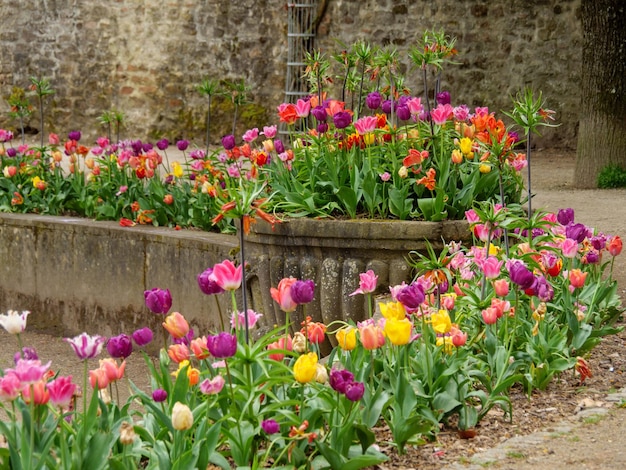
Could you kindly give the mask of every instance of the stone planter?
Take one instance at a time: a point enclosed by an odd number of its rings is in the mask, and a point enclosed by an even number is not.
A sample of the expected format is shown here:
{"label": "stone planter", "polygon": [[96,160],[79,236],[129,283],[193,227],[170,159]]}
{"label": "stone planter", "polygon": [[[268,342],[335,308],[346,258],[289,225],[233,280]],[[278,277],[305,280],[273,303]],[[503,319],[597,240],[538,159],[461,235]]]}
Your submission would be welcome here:
{"label": "stone planter", "polygon": [[[140,226],[125,229],[115,222],[96,222],[79,218],[0,213],[0,309],[0,313],[10,309],[31,311],[29,327],[57,334],[97,333],[110,336],[148,325],[160,333],[162,317],[150,313],[144,305],[143,291],[156,287],[170,289],[174,300],[172,310],[183,313],[199,335],[219,328],[218,301],[224,314],[229,316],[231,308],[230,295],[206,296],[197,287],[196,276],[205,269],[224,259],[235,256],[239,242],[237,236],[196,231]],[[271,226],[261,221],[253,225],[251,233],[245,237],[249,307],[264,314],[261,332],[284,322],[284,315],[270,296],[270,288],[287,276],[315,280],[316,292],[314,301],[293,315],[293,324],[298,330],[305,314],[317,321],[362,320],[367,312],[364,296],[349,296],[358,286],[360,273],[372,268],[380,278],[378,292],[386,293],[388,286],[411,281],[412,275],[405,260],[411,250],[424,251],[427,239],[437,248],[445,241],[468,239],[470,234],[465,222],[350,221],[298,219]]]}
{"label": "stone planter", "polygon": [[253,309],[265,312],[265,325],[281,324],[284,320],[284,314],[266,293],[284,277],[292,276],[301,279],[313,279],[316,285],[315,300],[306,306],[306,313],[300,308],[293,317],[294,327],[298,328],[305,315],[328,324],[337,320],[361,321],[368,314],[364,295],[348,296],[359,286],[359,274],[371,268],[378,276],[378,293],[387,293],[389,286],[411,281],[413,274],[405,261],[410,251],[426,252],[427,240],[437,249],[442,247],[443,241],[468,240],[471,234],[465,221],[428,222],[367,220],[334,220],[292,219],[272,227],[265,223],[254,224],[245,240],[246,257],[249,263],[248,276],[248,288]]}

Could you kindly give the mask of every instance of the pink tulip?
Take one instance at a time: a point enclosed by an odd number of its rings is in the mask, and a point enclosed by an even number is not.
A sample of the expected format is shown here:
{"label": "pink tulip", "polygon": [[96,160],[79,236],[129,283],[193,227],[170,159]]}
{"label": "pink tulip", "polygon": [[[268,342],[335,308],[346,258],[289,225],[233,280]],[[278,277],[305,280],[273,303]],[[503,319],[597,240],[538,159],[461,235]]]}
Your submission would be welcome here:
{"label": "pink tulip", "polygon": [[270,292],[272,299],[278,303],[282,311],[287,313],[295,311],[298,305],[293,299],[291,295],[291,286],[296,283],[298,279],[291,277],[288,278],[285,278],[280,281],[277,288],[271,288]]}
{"label": "pink tulip", "polygon": [[0,399],[4,401],[11,401],[15,399],[19,396],[21,389],[22,384],[21,381],[15,373],[10,371],[6,371],[6,374],[0,378]]}
{"label": "pink tulip", "polygon": [[493,281],[493,286],[495,290],[497,296],[501,297],[505,297],[508,295],[509,291],[509,284],[507,280],[503,279],[498,279]]}
{"label": "pink tulip", "polygon": [[484,322],[488,325],[494,324],[497,322],[498,318],[498,311],[496,308],[490,307],[489,308],[482,310],[481,314]]}
{"label": "pink tulip", "polygon": [[365,116],[355,121],[354,126],[356,130],[360,135],[364,135],[372,132],[376,129],[378,118],[375,116]]}
{"label": "pink tulip", "polygon": [[230,291],[236,290],[241,286],[242,279],[243,265],[236,266],[229,260],[226,260],[217,264],[213,267],[212,277],[215,281],[222,289]]}
{"label": "pink tulip", "polygon": [[224,378],[220,375],[218,375],[212,379],[205,379],[200,385],[200,389],[203,394],[210,395],[216,394],[220,392],[224,386],[225,382]]}
{"label": "pink tulip", "polygon": [[50,367],[51,361],[44,365],[42,365],[40,360],[33,360],[19,359],[14,369],[8,369],[7,372],[13,372],[22,383],[23,384],[33,384],[43,379],[44,376]]}
{"label": "pink tulip", "polygon": [[104,370],[107,376],[109,383],[115,382],[123,377],[125,370],[126,363],[124,360],[119,366],[115,359],[111,358],[107,358],[99,361],[100,369]]}
{"label": "pink tulip", "polygon": [[561,245],[561,249],[564,257],[569,258],[575,258],[577,254],[578,250],[578,242],[572,239],[566,238]]}
{"label": "pink tulip", "polygon": [[308,116],[310,112],[311,106],[311,104],[309,100],[305,100],[299,99],[295,105],[296,115],[301,118],[304,118]]}
{"label": "pink tulip", "polygon": [[109,379],[105,370],[100,368],[89,371],[89,381],[92,388],[100,390],[107,388],[109,384]]}
{"label": "pink tulip", "polygon": [[71,402],[73,396],[76,390],[76,384],[72,383],[72,376],[60,376],[46,385],[49,392],[50,403],[61,408],[68,408]]}
{"label": "pink tulip", "polygon": [[499,260],[493,256],[489,256],[489,257],[477,263],[482,270],[485,275],[486,279],[495,279],[500,275],[500,271],[504,261]]}
{"label": "pink tulip", "polygon": [[373,270],[368,270],[368,271],[359,275],[360,277],[359,288],[350,294],[349,295],[351,296],[359,294],[365,294],[374,292],[376,290],[378,277]]}
{"label": "pink tulip", "polygon": [[258,313],[249,308],[246,315],[242,312],[233,313],[231,317],[231,326],[234,330],[239,327],[244,327],[246,322],[246,318],[247,316],[248,327],[250,328],[254,327],[263,314]]}
{"label": "pink tulip", "polygon": [[[270,350],[283,350],[292,351],[292,338],[289,336],[285,347],[285,337],[281,337],[278,341],[268,344],[267,349]],[[274,353],[268,355],[269,358],[276,361],[282,361],[284,357],[284,352],[278,352]]]}
{"label": "pink tulip", "polygon": [[449,104],[444,105],[440,105],[436,108],[431,111],[431,117],[434,123],[438,125],[442,125],[446,123],[447,120],[453,116],[453,107]]}

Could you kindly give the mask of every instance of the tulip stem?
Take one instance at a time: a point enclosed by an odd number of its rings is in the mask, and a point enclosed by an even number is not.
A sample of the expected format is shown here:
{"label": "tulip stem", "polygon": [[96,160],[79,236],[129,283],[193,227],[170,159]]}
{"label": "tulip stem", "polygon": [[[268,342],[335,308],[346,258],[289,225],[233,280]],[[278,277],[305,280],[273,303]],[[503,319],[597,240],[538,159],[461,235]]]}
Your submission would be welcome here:
{"label": "tulip stem", "polygon": [[29,463],[27,468],[29,469],[33,467],[34,446],[35,420],[35,394],[34,385],[32,382],[29,386],[30,390],[30,402],[29,404],[31,416],[30,431],[30,446],[28,450],[29,454]]}
{"label": "tulip stem", "polygon": [[240,244],[240,254],[242,270],[242,297],[244,317],[245,331],[245,338],[246,344],[249,344],[249,325],[247,311],[247,301],[246,272],[245,265],[244,236],[244,232],[243,228],[244,224],[244,220],[243,215],[240,222],[239,232]]}

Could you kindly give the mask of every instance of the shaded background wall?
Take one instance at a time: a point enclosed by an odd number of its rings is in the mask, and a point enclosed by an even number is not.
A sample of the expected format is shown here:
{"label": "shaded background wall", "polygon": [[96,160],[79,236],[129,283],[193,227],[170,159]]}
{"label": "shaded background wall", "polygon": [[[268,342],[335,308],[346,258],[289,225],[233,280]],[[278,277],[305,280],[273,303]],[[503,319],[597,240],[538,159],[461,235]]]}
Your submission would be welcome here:
{"label": "shaded background wall", "polygon": [[[158,139],[165,136],[171,140],[183,138],[202,142],[207,101],[195,89],[203,78],[243,80],[250,88],[251,105],[246,108],[238,133],[247,125],[259,126],[277,122],[273,111],[284,99],[287,52],[287,2],[275,0],[35,0],[2,0],[0,7],[0,127],[16,127],[16,121],[9,119],[6,99],[14,86],[28,88],[30,76],[48,77],[56,93],[46,100],[46,130],[65,135],[68,130],[79,129],[91,140],[105,133],[96,118],[112,107],[125,113],[126,123],[122,138]],[[510,97],[526,85],[542,91],[563,126],[555,130],[546,130],[537,143],[541,146],[575,148],[580,94],[582,32],[580,17],[580,0],[329,0],[319,26],[315,45],[329,54],[338,50],[338,41],[348,45],[360,38],[377,45],[396,45],[408,70],[406,51],[428,29],[442,29],[457,38],[458,64],[444,69],[443,88],[452,91],[453,104],[484,105],[498,111],[510,109]],[[226,100],[213,101],[211,133],[216,141],[230,130],[232,107]],[[416,94],[421,92],[421,76],[409,70],[407,84]],[[29,124],[36,129],[39,121],[36,110]]]}

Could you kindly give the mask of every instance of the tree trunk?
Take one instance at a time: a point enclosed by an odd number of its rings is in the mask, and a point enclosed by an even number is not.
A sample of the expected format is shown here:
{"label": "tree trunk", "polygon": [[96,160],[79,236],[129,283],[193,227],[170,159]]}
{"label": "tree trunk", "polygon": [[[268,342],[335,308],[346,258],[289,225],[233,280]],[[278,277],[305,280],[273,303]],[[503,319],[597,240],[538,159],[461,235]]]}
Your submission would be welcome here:
{"label": "tree trunk", "polygon": [[581,101],[581,105],[575,176],[575,186],[583,188],[596,187],[598,174],[608,165],[618,165],[626,170],[626,59],[626,9],[623,0],[581,0],[583,35]]}

